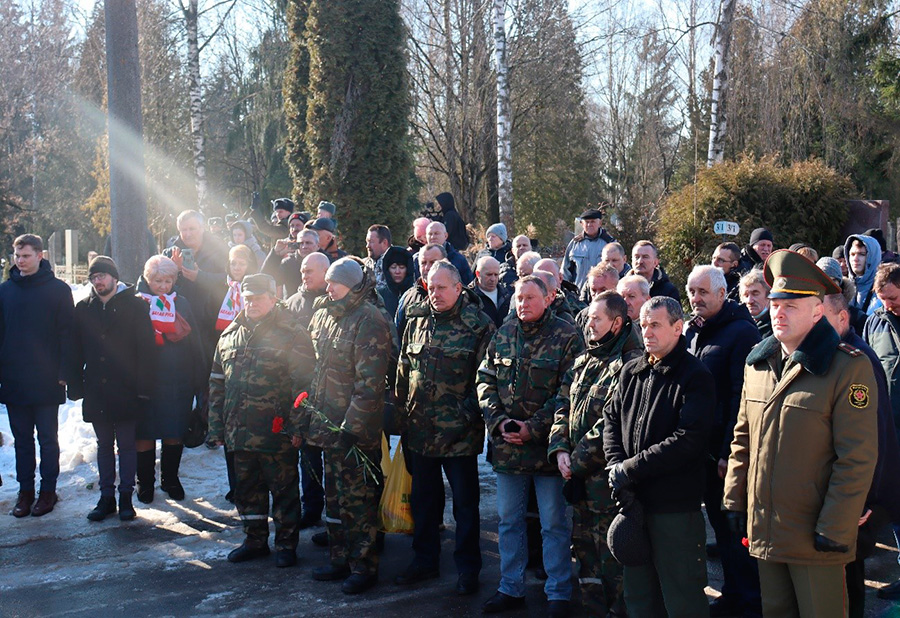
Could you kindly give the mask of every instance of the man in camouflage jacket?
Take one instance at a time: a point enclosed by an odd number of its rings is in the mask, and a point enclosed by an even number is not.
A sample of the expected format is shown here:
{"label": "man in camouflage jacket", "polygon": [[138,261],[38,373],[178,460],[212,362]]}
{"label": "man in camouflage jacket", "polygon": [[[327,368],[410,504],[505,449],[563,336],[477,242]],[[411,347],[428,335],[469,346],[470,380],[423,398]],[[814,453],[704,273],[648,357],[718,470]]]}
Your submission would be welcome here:
{"label": "man in camouflage jacket", "polygon": [[578,563],[582,603],[591,616],[625,615],[624,599],[622,593],[622,568],[609,551],[606,542],[608,528],[618,511],[607,483],[606,462],[603,452],[602,411],[618,380],[618,375],[624,363],[641,355],[643,346],[627,315],[627,305],[622,297],[610,290],[601,293],[587,309],[589,341],[588,347],[577,359],[563,381],[559,397],[559,404],[550,436],[549,461],[557,464],[566,483],[564,494],[573,506],[573,550]]}
{"label": "man in camouflage jacket", "polygon": [[327,296],[318,300],[309,329],[315,346],[317,359],[311,392],[311,404],[301,422],[301,433],[306,443],[323,449],[325,457],[326,519],[332,566],[314,570],[313,577],[320,581],[345,579],[342,589],[347,595],[363,592],[376,583],[378,562],[375,546],[378,523],[378,506],[382,488],[380,461],[386,377],[392,351],[391,329],[384,315],[370,300],[375,284],[374,274],[352,258],[341,258],[331,265],[326,274]]}
{"label": "man in camouflage jacket", "polygon": [[278,567],[295,565],[298,536],[299,496],[298,455],[289,435],[273,431],[276,417],[287,418],[296,393],[307,389],[315,361],[310,337],[294,315],[277,301],[274,280],[270,275],[259,274],[245,277],[240,288],[247,306],[223,332],[216,347],[210,378],[209,442],[226,445],[235,455],[235,503],[242,520],[247,540],[227,558],[234,563],[267,555],[269,500],[268,493],[272,493],[272,515],[275,526],[275,543]]}
{"label": "man in camouflage jacket", "polygon": [[463,288],[457,268],[442,259],[431,267],[428,274],[428,302],[413,304],[407,308],[407,327],[404,332],[396,388],[401,429],[405,434],[406,457],[412,458],[411,508],[415,526],[413,541],[414,560],[396,582],[403,586],[439,576],[440,534],[444,505],[442,467],[451,486],[456,524],[456,549],[454,557],[459,575],[457,590],[459,594],[476,593],[482,562],[480,542],[479,487],[477,458],[484,445],[484,425],[475,390],[475,375],[495,328],[491,319],[481,311],[481,303],[472,291]]}
{"label": "man in camouflage jacket", "polygon": [[487,601],[483,609],[487,614],[524,606],[524,575],[527,557],[525,512],[528,484],[534,482],[541,517],[544,565],[548,578],[544,588],[550,603],[549,616],[567,615],[571,589],[569,531],[562,492],[563,481],[556,466],[547,460],[548,439],[556,408],[556,399],[563,377],[583,349],[582,339],[577,327],[562,320],[551,309],[546,284],[539,278],[532,275],[517,281],[515,294],[516,316],[506,321],[491,340],[476,378],[479,400],[493,447],[493,467],[497,475],[501,580],[497,594]]}

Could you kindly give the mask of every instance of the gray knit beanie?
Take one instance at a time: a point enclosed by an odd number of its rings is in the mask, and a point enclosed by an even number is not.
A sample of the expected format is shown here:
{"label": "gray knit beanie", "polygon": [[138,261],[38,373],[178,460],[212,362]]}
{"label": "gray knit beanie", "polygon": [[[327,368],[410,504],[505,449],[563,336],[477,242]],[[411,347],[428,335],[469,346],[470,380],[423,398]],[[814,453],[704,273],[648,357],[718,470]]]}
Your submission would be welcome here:
{"label": "gray knit beanie", "polygon": [[508,239],[508,234],[506,226],[502,223],[495,223],[487,228],[485,235],[486,237],[491,234],[495,234],[505,243]]}
{"label": "gray knit beanie", "polygon": [[359,263],[353,259],[348,257],[344,257],[335,261],[328,269],[325,276],[325,281],[341,284],[351,289],[356,287],[363,281],[364,275]]}

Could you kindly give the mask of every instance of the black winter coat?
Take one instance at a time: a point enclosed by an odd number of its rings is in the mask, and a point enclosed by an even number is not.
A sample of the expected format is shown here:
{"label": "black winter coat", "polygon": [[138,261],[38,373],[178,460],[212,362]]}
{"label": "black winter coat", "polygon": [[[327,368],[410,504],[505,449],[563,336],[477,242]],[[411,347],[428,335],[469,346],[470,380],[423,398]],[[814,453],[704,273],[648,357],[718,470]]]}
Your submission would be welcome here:
{"label": "black winter coat", "polygon": [[448,235],[448,240],[457,250],[461,251],[467,248],[470,242],[467,230],[464,222],[455,207],[455,202],[453,196],[449,193],[444,192],[436,196],[435,200],[441,207],[443,222],[446,228]]}
{"label": "black winter coat", "polygon": [[64,376],[66,359],[71,353],[71,332],[74,303],[70,287],[55,277],[48,261],[41,260],[38,271],[27,277],[22,276],[16,266],[11,267],[9,280],[0,285],[0,402],[9,405],[51,405],[65,403],[65,388],[58,383]]}
{"label": "black winter coat", "polygon": [[677,288],[671,281],[661,266],[658,266],[654,272],[650,285],[650,297],[666,296],[672,298],[680,303],[681,299],[680,294]]}
{"label": "black winter coat", "polygon": [[145,411],[157,380],[154,372],[156,352],[155,337],[146,302],[137,296],[134,286],[129,286],[121,290],[104,305],[94,292],[75,306],[75,321],[73,355],[68,378],[68,393],[71,400],[83,399],[83,417],[86,422],[108,422],[137,419]]}
{"label": "black winter coat", "polygon": [[701,361],[688,353],[685,339],[681,336],[674,350],[652,367],[646,354],[629,362],[621,369],[618,385],[604,411],[604,451],[608,464],[623,463],[624,472],[634,484],[637,497],[648,513],[668,513],[696,511],[700,509],[704,485],[704,468],[709,430],[715,407],[715,388],[712,376]]}
{"label": "black winter coat", "polygon": [[701,360],[714,377],[716,388],[716,405],[710,433],[709,452],[716,459],[728,459],[742,393],[745,361],[750,351],[761,339],[757,326],[746,307],[728,299],[719,312],[700,326],[696,317],[686,324],[684,333],[689,352]]}
{"label": "black winter coat", "polygon": [[292,295],[285,301],[288,309],[296,316],[304,328],[308,328],[310,322],[315,309],[314,305],[316,300],[325,294],[325,290],[315,291],[306,289],[301,286],[296,293]]}
{"label": "black winter coat", "polygon": [[510,289],[502,285],[498,285],[497,290],[497,305],[477,286],[477,280],[466,286],[476,294],[481,304],[482,311],[491,318],[497,328],[501,326],[509,314],[511,305],[512,293]]}

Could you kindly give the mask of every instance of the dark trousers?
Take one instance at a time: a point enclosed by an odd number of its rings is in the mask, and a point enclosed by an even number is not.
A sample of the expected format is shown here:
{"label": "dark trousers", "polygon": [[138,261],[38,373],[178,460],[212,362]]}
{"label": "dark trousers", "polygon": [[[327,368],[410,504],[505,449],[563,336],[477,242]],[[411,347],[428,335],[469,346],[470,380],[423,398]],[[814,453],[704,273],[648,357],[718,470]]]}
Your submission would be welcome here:
{"label": "dark trousers", "polygon": [[240,515],[247,540],[255,546],[268,545],[269,494],[272,498],[271,513],[275,529],[275,550],[296,549],[299,535],[299,483],[297,467],[297,450],[290,449],[280,453],[266,453],[247,451],[233,451],[235,471],[235,504]]}
{"label": "dark trousers", "polygon": [[661,616],[672,618],[703,618],[709,616],[709,608],[704,589],[707,583],[707,575],[705,555],[705,527],[700,510],[694,512],[646,514],[646,526],[650,539],[652,559],[650,564],[638,567],[624,567],[624,590],[626,607],[630,618],[657,618]]}
{"label": "dark trousers", "polygon": [[116,446],[118,450],[119,468],[119,494],[132,494],[134,489],[136,469],[136,419],[127,421],[105,421],[92,423],[96,434],[98,447],[97,458],[101,495],[107,497],[115,497],[116,463]]}
{"label": "dark trousers", "polygon": [[721,509],[725,481],[718,476],[717,462],[711,461],[707,463],[704,499],[707,517],[714,531],[723,571],[723,579],[722,596],[739,600],[745,609],[761,613],[761,599],[757,561],[749,555],[748,549],[743,546],[741,539],[730,530],[725,514]]}
{"label": "dark trousers", "polygon": [[324,470],[322,458],[322,449],[312,446],[304,446],[300,449],[301,467],[300,472],[302,493],[301,500],[303,516],[307,518],[311,517],[320,518],[324,509],[325,495],[323,484],[324,476]]}
{"label": "dark trousers", "polygon": [[411,511],[414,523],[413,545],[416,563],[425,568],[438,568],[441,547],[440,536],[440,526],[443,520],[444,498],[442,468],[451,487],[454,520],[456,524],[456,548],[453,554],[458,573],[479,573],[482,566],[480,543],[480,518],[479,511],[480,491],[476,456],[444,457],[428,457],[414,453],[409,453],[405,455],[413,458],[411,501]]}
{"label": "dark trousers", "polygon": [[855,561],[848,563],[845,567],[845,575],[847,590],[848,606],[849,610],[848,614],[849,618],[864,618],[865,610],[865,565],[864,558],[857,557]]}
{"label": "dark trousers", "polygon": [[58,442],[58,405],[38,406],[25,406],[7,405],[10,426],[14,439],[14,447],[16,459],[16,474],[21,491],[35,491],[36,452],[34,436],[36,428],[40,451],[41,491],[55,492],[59,471],[59,462],[60,450]]}

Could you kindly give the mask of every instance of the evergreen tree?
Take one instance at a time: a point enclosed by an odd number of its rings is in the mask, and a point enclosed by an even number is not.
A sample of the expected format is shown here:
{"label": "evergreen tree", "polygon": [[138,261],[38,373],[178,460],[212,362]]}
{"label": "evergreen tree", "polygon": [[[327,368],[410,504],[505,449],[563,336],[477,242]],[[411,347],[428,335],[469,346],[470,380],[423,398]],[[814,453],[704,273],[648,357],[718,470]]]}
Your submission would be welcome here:
{"label": "evergreen tree", "polygon": [[386,224],[397,232],[405,229],[408,219],[406,196],[410,159],[406,141],[409,127],[410,102],[404,49],[405,33],[397,0],[312,0],[309,5],[307,36],[310,64],[306,141],[312,173],[304,202],[312,210],[322,198],[338,205],[339,229],[349,250],[361,250],[367,227],[374,223]]}
{"label": "evergreen tree", "polygon": [[290,54],[284,80],[284,114],[287,130],[285,145],[285,159],[293,184],[292,196],[296,203],[302,203],[308,186],[311,173],[305,139],[307,127],[307,101],[309,81],[309,52],[307,46],[306,24],[308,16],[309,0],[289,0],[287,8],[288,33],[290,44]]}

